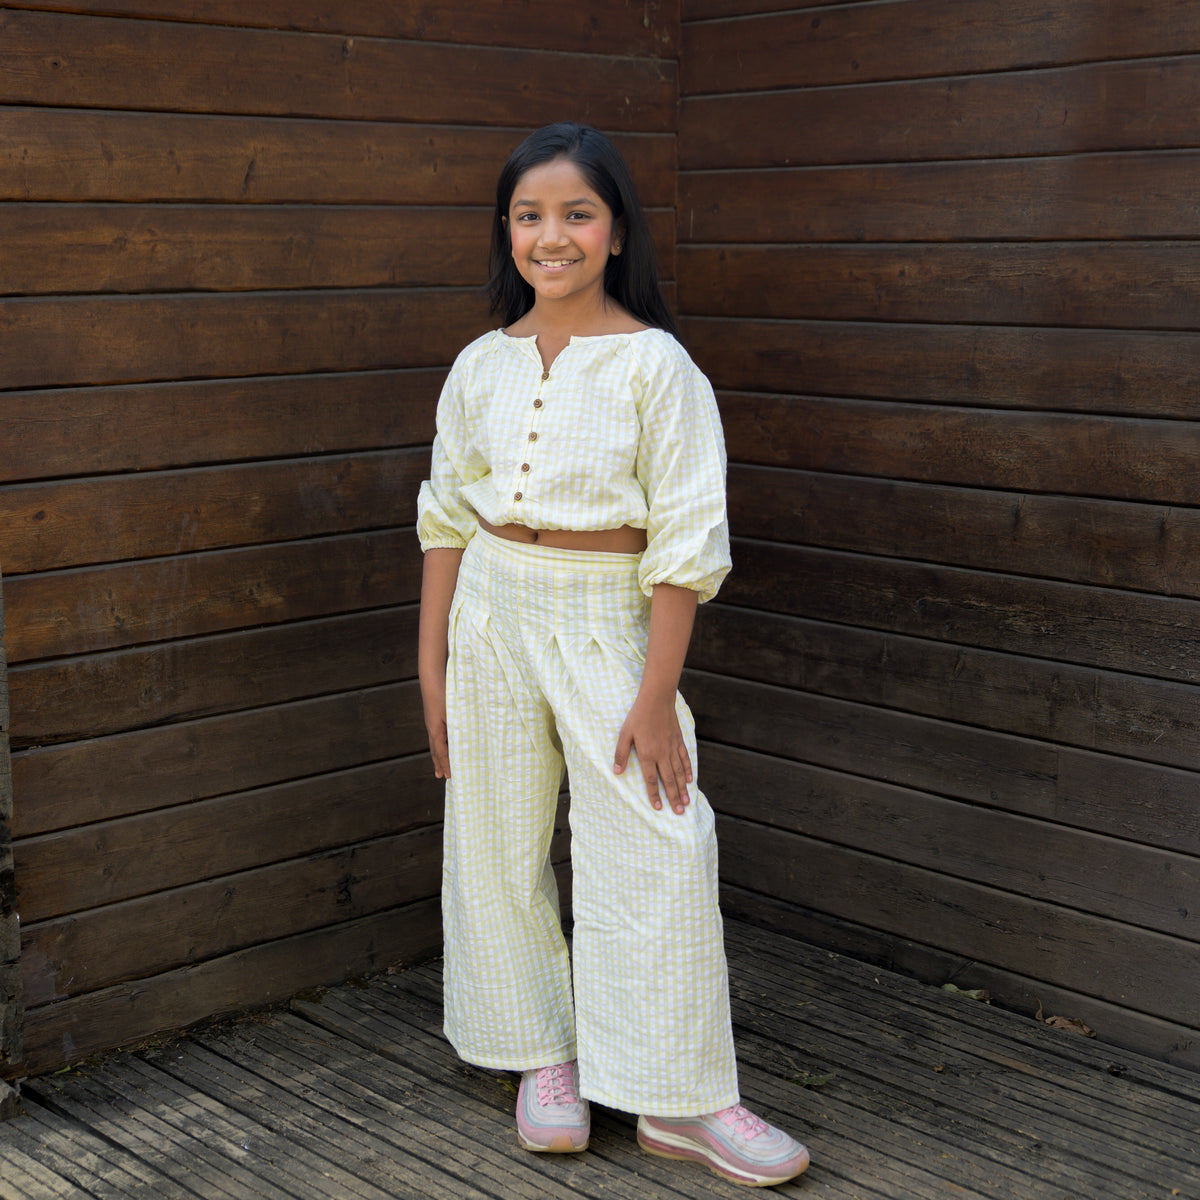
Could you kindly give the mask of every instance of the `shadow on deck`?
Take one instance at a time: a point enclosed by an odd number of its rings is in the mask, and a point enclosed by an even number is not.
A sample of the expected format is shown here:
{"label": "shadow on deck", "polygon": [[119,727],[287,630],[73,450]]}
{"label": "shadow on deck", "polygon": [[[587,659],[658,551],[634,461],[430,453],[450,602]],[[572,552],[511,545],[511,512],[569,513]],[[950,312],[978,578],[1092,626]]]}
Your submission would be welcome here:
{"label": "shadow on deck", "polygon": [[[636,1147],[633,1117],[596,1109],[591,1149],[580,1156],[537,1156],[518,1149],[513,1131],[513,1077],[473,1069],[459,1062],[440,1035],[440,962],[292,1001],[289,1009],[221,1023],[179,1039],[23,1085],[24,1115],[0,1126],[0,1197],[34,1200],[53,1197],[256,1198],[346,1200],[583,1197],[676,1200],[747,1195],[696,1165],[652,1159]],[[1200,1076],[1029,1021],[733,920],[727,926],[742,1088],[750,1105],[807,1142],[815,1160],[809,1173],[776,1193],[811,1197],[1122,1200],[1127,1197],[1200,1197]]]}

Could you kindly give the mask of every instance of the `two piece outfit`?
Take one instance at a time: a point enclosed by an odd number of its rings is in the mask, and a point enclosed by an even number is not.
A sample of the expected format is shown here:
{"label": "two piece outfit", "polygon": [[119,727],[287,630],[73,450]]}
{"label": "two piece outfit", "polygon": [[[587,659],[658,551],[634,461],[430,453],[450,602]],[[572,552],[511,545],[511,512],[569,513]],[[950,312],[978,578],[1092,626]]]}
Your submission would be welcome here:
{"label": "two piece outfit", "polygon": [[[675,339],[657,328],[634,333],[573,338],[546,372],[533,337],[512,338],[497,329],[473,342],[456,359],[439,403],[431,476],[421,487],[417,525],[422,548],[465,549],[450,615],[447,699],[451,776],[447,783],[443,895],[446,1034],[462,1058],[479,1066],[520,1071],[577,1058],[582,1096],[624,1111],[664,1117],[712,1113],[738,1101],[720,912],[713,812],[697,786],[683,815],[652,808],[634,758],[620,777],[611,769],[619,731],[637,694],[644,666],[651,590],[659,583],[688,587],[711,599],[729,568],[724,444],[712,387]],[[494,526],[518,522],[535,530],[645,527],[648,545],[641,555],[567,550],[500,539],[479,528],[476,514]],[[570,779],[574,917],[573,982],[548,850],[565,763]],[[693,768],[697,761],[693,717],[678,694],[675,705]]]}

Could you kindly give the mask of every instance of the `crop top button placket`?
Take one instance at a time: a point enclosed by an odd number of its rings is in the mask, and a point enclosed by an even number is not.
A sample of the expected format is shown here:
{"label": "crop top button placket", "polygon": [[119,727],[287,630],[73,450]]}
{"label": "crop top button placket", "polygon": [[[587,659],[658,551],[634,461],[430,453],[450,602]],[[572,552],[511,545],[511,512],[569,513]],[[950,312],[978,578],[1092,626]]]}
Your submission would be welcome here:
{"label": "crop top button placket", "polygon": [[524,497],[524,490],[529,473],[532,468],[533,448],[539,437],[538,423],[545,404],[542,393],[545,385],[550,379],[550,372],[543,370],[535,398],[532,403],[532,413],[529,430],[521,456],[523,460],[518,466],[515,473],[515,489],[513,495],[514,503],[519,503]]}

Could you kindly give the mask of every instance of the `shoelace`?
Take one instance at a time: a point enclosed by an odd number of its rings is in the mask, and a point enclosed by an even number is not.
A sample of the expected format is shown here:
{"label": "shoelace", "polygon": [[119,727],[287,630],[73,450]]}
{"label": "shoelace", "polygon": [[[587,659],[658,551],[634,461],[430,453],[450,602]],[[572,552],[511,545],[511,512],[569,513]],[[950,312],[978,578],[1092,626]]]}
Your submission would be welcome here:
{"label": "shoelace", "polygon": [[770,1128],[766,1122],[740,1104],[718,1111],[715,1116],[737,1133],[746,1139],[750,1140],[767,1132]]}
{"label": "shoelace", "polygon": [[535,1082],[539,1105],[573,1105],[579,1103],[575,1085],[574,1072],[570,1063],[562,1063],[538,1069]]}

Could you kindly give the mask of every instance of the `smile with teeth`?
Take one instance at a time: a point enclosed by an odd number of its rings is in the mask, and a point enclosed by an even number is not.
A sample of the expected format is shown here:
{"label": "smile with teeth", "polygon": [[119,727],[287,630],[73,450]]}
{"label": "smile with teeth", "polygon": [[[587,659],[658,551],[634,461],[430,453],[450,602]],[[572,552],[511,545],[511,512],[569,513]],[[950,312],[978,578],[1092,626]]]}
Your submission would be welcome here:
{"label": "smile with teeth", "polygon": [[568,259],[557,259],[555,260],[535,260],[539,266],[548,269],[554,269],[566,267],[571,265],[578,260]]}

